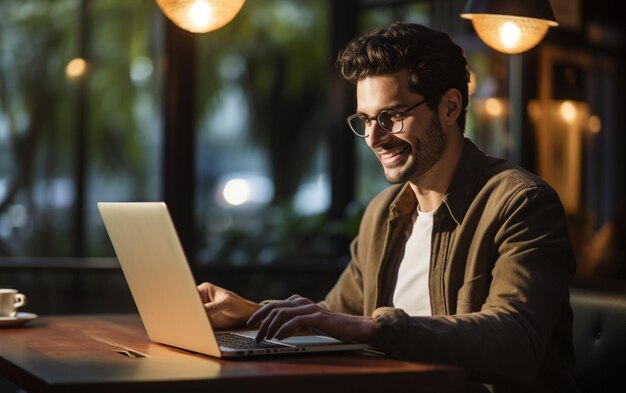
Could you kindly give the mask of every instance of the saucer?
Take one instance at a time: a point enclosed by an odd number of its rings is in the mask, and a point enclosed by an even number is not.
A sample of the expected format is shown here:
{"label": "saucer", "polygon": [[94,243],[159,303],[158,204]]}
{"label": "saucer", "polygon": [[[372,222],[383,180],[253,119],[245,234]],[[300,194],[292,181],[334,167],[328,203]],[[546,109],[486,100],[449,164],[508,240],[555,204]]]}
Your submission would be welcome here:
{"label": "saucer", "polygon": [[13,317],[0,317],[0,328],[9,327],[17,327],[22,325],[31,320],[37,318],[37,314],[23,312],[19,312]]}

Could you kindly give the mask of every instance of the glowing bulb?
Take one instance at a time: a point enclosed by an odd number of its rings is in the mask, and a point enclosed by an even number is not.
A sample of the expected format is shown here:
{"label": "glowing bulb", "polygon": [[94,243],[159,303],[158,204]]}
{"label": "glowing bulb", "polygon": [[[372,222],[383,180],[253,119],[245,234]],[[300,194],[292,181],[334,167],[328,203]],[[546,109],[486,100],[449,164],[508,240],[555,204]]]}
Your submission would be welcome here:
{"label": "glowing bulb", "polygon": [[251,191],[249,183],[243,179],[232,179],[227,182],[224,187],[223,194],[224,200],[231,205],[236,206],[242,205],[248,201],[250,197]]}
{"label": "glowing bulb", "polygon": [[468,13],[461,14],[461,18],[470,19],[478,35],[485,44],[498,51],[509,54],[520,53],[528,50],[537,45],[545,36],[550,27],[558,26],[557,22],[548,20],[533,18],[493,14],[473,14]]}
{"label": "glowing bulb", "polygon": [[573,123],[575,120],[577,116],[577,112],[576,108],[572,102],[570,101],[565,101],[560,105],[559,110],[560,115],[565,122],[569,123]]}
{"label": "glowing bulb", "polygon": [[203,33],[219,29],[231,21],[237,15],[246,0],[156,0],[156,2],[165,15],[175,24],[185,30],[196,33]]}
{"label": "glowing bulb", "polygon": [[515,23],[509,22],[505,22],[500,29],[499,38],[501,42],[502,46],[510,50],[518,45],[521,38],[521,31],[519,27]]}
{"label": "glowing bulb", "polygon": [[87,63],[84,59],[80,58],[76,58],[69,61],[67,65],[65,71],[67,77],[71,79],[79,78],[85,74],[87,69]]}
{"label": "glowing bulb", "polygon": [[210,26],[213,11],[211,5],[203,1],[197,1],[191,5],[188,9],[187,13],[187,17],[195,29],[199,30],[203,30]]}

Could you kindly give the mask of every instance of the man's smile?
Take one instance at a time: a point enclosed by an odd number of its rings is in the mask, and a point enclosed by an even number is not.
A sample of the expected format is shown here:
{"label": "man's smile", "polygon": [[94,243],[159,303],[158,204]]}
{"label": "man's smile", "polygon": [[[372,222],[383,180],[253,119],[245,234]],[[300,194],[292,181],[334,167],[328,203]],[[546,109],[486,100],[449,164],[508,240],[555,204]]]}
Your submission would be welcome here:
{"label": "man's smile", "polygon": [[395,166],[399,164],[406,159],[406,154],[407,156],[410,149],[410,144],[405,144],[403,145],[390,147],[382,146],[376,149],[376,154],[378,155],[381,162],[385,167],[390,167]]}

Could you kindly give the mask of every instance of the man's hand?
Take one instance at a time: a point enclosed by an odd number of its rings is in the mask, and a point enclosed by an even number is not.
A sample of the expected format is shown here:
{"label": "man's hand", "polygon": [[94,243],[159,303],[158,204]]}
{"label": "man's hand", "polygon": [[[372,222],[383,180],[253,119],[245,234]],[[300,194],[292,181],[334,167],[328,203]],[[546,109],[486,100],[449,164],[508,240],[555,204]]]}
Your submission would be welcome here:
{"label": "man's hand", "polygon": [[326,309],[299,295],[293,295],[287,300],[273,302],[265,305],[253,315],[248,322],[248,326],[255,326],[260,323],[260,327],[256,340],[261,341],[265,339],[283,339],[291,336],[299,330],[308,328],[314,331],[318,331],[345,342],[357,342],[368,343],[373,341],[379,331],[379,325],[370,317],[355,316],[336,312]]}
{"label": "man's hand", "polygon": [[243,326],[253,313],[257,311],[261,306],[258,304],[245,299],[234,293],[206,282],[199,285],[198,288],[204,307],[214,329],[224,329]]}

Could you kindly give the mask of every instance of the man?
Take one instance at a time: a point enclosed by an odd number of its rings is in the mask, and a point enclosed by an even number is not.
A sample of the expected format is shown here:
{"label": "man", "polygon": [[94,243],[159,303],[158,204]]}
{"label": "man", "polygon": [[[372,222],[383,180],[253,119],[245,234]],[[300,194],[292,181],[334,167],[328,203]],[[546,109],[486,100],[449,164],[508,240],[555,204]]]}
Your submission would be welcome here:
{"label": "man", "polygon": [[419,25],[397,23],[354,40],[340,54],[336,65],[346,80],[356,85],[357,113],[347,118],[351,129],[365,140],[381,162],[387,180],[395,184],[375,197],[365,211],[357,237],[351,245],[352,260],[324,301],[318,304],[296,295],[286,300],[259,305],[206,282],[199,287],[209,317],[216,326],[225,328],[246,323],[260,326],[258,338],[285,338],[302,328],[315,329],[345,341],[367,342],[396,358],[456,364],[467,370],[472,381],[487,384],[492,391],[577,391],[573,378],[572,316],[567,287],[576,266],[561,203],[554,190],[538,178],[507,161],[486,156],[463,135],[468,99],[468,70],[463,51],[447,35]]}

